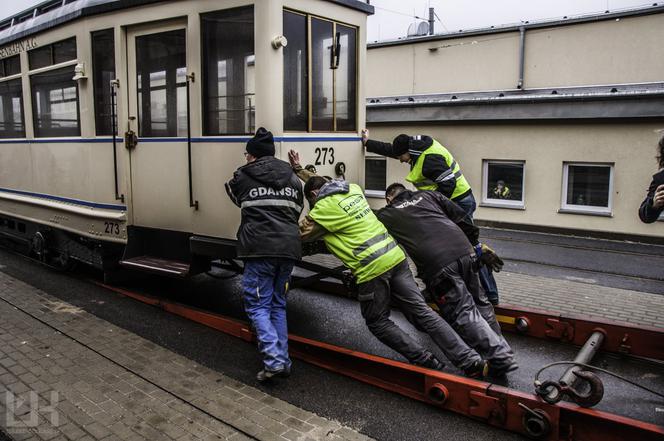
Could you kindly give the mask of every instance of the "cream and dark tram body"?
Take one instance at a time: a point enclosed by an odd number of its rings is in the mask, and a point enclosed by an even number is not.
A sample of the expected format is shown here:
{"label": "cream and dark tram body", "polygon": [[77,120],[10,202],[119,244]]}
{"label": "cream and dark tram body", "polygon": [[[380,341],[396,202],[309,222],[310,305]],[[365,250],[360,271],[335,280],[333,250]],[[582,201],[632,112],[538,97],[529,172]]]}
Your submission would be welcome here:
{"label": "cream and dark tram body", "polygon": [[299,150],[303,164],[313,164],[321,174],[363,182],[363,151],[358,133],[365,121],[363,79],[367,15],[373,8],[356,0],[192,0],[188,1],[58,0],[45,2],[0,24],[0,238],[57,267],[81,260],[109,272],[121,265],[179,277],[205,270],[213,259],[231,260],[240,213],[224,192],[224,183],[243,162],[245,144],[257,127],[263,126],[274,132],[277,156],[285,159],[290,148]]}

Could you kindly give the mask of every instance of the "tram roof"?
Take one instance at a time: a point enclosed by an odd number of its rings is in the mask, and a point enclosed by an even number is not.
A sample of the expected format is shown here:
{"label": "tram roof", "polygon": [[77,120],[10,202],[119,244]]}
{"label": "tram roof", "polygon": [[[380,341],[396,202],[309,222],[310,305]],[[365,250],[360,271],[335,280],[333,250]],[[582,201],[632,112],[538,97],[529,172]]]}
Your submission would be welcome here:
{"label": "tram roof", "polygon": [[[11,42],[80,18],[164,1],[168,0],[47,0],[28,9],[0,21],[0,46]],[[369,14],[374,14],[374,7],[362,1],[356,0],[323,0]]]}

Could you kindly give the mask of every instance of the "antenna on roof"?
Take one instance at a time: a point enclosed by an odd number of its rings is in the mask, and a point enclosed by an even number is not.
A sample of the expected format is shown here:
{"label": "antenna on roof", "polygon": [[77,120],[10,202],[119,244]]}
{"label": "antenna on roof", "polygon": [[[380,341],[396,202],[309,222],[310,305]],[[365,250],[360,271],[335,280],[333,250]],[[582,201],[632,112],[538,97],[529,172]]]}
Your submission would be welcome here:
{"label": "antenna on roof", "polygon": [[409,25],[407,33],[407,37],[423,36],[429,34],[429,24],[425,21],[421,21],[419,22],[414,22]]}

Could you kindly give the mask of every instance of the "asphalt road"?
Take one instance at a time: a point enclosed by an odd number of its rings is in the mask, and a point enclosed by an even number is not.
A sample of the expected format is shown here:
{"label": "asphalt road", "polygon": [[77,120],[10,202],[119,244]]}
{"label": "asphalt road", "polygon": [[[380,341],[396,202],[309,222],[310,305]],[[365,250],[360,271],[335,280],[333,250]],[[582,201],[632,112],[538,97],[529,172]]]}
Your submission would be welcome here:
{"label": "asphalt road", "polygon": [[481,228],[481,240],[491,246],[505,261],[505,271],[541,276],[599,285],[659,294],[664,294],[664,246],[635,243],[574,237],[550,234],[488,228]]}
{"label": "asphalt road", "polygon": [[[444,439],[505,440],[521,439],[516,435],[488,427],[465,417],[443,412],[433,407],[395,395],[297,361],[292,376],[288,381],[269,386],[258,386],[254,379],[255,372],[261,367],[255,348],[241,341],[129,299],[118,296],[81,279],[92,274],[81,273],[72,275],[56,273],[18,256],[0,250],[0,270],[178,353],[245,383],[254,385],[275,396],[323,416],[337,420],[375,438],[385,440],[439,440]],[[393,358],[399,357],[375,340],[364,326],[357,305],[354,301],[301,290],[292,290],[289,300],[289,320],[291,331],[297,334]],[[222,312],[229,316],[243,317],[237,279],[222,281],[205,276],[199,276],[188,282],[151,278],[132,283],[130,287]],[[509,386],[530,392],[535,371],[548,362],[574,358],[574,349],[560,345],[543,345],[537,341],[509,336],[522,369],[510,377]],[[655,412],[657,401],[629,387],[606,380],[607,397],[599,407],[663,424]],[[604,357],[598,362],[627,376],[636,377],[659,390],[664,389],[663,373],[646,364],[624,363],[610,357]],[[401,316],[395,313],[395,318],[405,327]],[[561,373],[552,368],[551,378]],[[422,336],[423,342],[432,347],[427,337]]]}

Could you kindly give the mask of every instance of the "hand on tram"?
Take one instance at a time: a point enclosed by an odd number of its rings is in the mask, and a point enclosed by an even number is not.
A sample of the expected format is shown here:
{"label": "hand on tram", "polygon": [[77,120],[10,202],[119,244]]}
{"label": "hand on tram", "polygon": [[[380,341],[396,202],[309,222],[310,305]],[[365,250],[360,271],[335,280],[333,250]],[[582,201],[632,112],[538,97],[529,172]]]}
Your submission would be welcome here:
{"label": "hand on tram", "polygon": [[653,198],[653,207],[658,209],[664,207],[664,185],[660,185],[656,190],[656,191]]}
{"label": "hand on tram", "polygon": [[290,163],[292,167],[295,167],[300,165],[300,161],[299,154],[298,152],[292,149],[288,151],[288,158]]}
{"label": "hand on tram", "polygon": [[365,145],[369,138],[369,130],[365,128],[361,132],[362,144]]}

